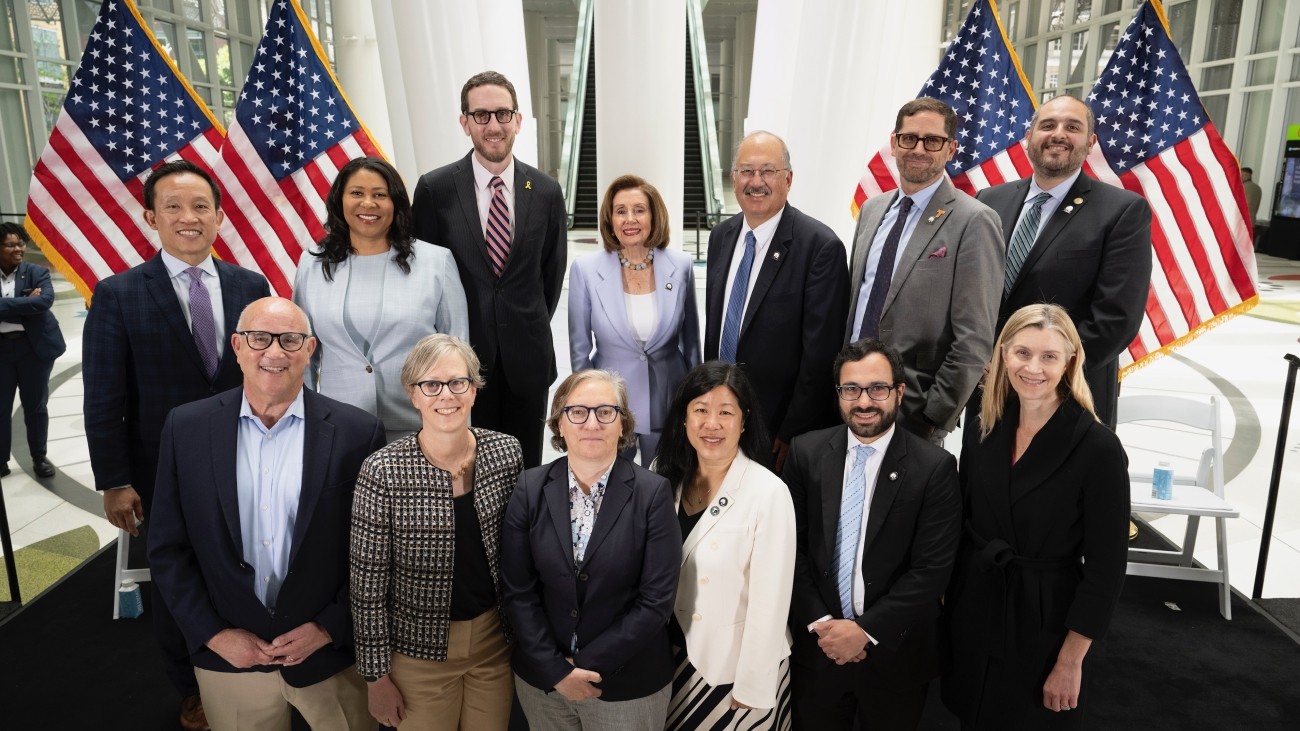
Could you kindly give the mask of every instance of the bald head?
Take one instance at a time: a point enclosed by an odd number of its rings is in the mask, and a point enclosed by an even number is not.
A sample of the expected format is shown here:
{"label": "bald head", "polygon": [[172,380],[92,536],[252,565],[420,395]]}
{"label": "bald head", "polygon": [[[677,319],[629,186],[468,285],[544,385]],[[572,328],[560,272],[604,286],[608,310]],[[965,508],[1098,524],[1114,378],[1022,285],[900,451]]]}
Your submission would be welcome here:
{"label": "bald head", "polygon": [[733,189],[738,203],[745,215],[747,224],[753,228],[770,219],[784,208],[792,181],[792,175],[789,150],[781,138],[766,131],[756,131],[746,136],[737,147],[732,172]]}
{"label": "bald head", "polygon": [[244,377],[244,393],[253,412],[269,427],[275,424],[302,389],[305,371],[316,348],[316,339],[310,335],[310,322],[304,311],[288,299],[266,296],[248,305],[240,316],[236,332],[232,336],[231,344]]}

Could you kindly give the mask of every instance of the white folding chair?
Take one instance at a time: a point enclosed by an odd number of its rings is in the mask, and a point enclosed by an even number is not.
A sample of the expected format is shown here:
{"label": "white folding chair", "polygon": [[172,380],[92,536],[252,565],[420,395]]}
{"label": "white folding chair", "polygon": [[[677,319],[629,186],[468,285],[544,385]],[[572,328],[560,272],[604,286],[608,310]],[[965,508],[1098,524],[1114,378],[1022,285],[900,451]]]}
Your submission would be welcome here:
{"label": "white folding chair", "polygon": [[[1155,465],[1135,465],[1130,475],[1132,512],[1138,513],[1180,514],[1188,517],[1181,548],[1170,550],[1129,548],[1127,574],[1219,583],[1220,610],[1225,619],[1231,620],[1231,588],[1229,580],[1226,527],[1226,519],[1239,517],[1239,511],[1224,499],[1223,451],[1218,399],[1211,396],[1208,403],[1183,397],[1160,395],[1122,396],[1119,401],[1117,422],[1121,424],[1136,422],[1172,422],[1208,432],[1210,446],[1202,451],[1195,477],[1175,474],[1172,501],[1151,497],[1152,472]],[[1218,562],[1217,570],[1195,565],[1193,555],[1201,516],[1215,518]]]}
{"label": "white folding chair", "polygon": [[149,568],[137,569],[128,569],[129,543],[132,535],[124,530],[119,529],[119,536],[117,545],[113,592],[113,620],[120,618],[118,591],[123,581],[130,580],[138,583],[151,581],[151,574]]}

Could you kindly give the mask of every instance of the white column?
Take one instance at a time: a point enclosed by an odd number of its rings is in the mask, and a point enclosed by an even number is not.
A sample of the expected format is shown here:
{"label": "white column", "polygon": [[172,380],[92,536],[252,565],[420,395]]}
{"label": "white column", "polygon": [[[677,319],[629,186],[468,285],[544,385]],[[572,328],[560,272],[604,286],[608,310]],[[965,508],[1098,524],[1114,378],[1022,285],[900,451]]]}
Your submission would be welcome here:
{"label": "white column", "polygon": [[545,35],[545,18],[541,12],[525,12],[524,23],[527,51],[526,59],[531,83],[530,108],[535,117],[534,152],[535,166],[545,171],[552,167],[544,142],[549,120],[547,99],[550,76],[547,64],[548,44]]}
{"label": "white column", "polygon": [[925,80],[935,70],[941,50],[940,26],[941,2],[905,3],[878,0],[844,3],[837,0],[805,0],[797,6],[785,0],[760,0],[754,40],[754,63],[746,131],[765,129],[783,137],[790,149],[794,174],[790,203],[827,224],[849,245],[854,225],[850,209],[854,188],[872,154],[888,141],[898,107],[916,96]]}
{"label": "white column", "polygon": [[[380,49],[376,40],[375,23],[370,0],[353,0],[336,4],[333,19],[334,28],[336,73],[341,86],[358,116],[382,152],[391,160],[399,159],[390,122],[385,86],[374,82],[375,70],[382,67]],[[409,135],[409,129],[403,119],[402,126],[404,134]],[[409,148],[409,140],[404,144]]]}
{"label": "white column", "polygon": [[[515,86],[524,121],[514,149],[515,156],[531,164],[536,161],[536,129],[532,114],[521,0],[495,0],[489,3],[442,2],[427,3],[416,0],[392,0],[372,4],[383,75],[377,79],[372,75],[366,83],[389,86],[388,106],[394,132],[394,163],[412,188],[419,175],[464,156],[473,146],[459,125],[460,91],[468,77],[485,69],[502,72]],[[396,120],[407,120],[410,128],[403,135]]]}
{"label": "white column", "polygon": [[613,178],[626,173],[638,174],[656,187],[664,198],[672,225],[674,246],[681,246],[684,164],[685,66],[686,11],[683,0],[660,0],[636,3],[601,3],[594,9],[598,162],[597,184],[601,195]]}
{"label": "white column", "polygon": [[[743,137],[745,130],[745,122],[750,106],[750,92],[754,61],[755,47],[756,13],[751,11],[737,15],[733,52],[735,103],[733,110],[731,131],[732,147]],[[730,160],[732,150],[728,150],[727,155]]]}

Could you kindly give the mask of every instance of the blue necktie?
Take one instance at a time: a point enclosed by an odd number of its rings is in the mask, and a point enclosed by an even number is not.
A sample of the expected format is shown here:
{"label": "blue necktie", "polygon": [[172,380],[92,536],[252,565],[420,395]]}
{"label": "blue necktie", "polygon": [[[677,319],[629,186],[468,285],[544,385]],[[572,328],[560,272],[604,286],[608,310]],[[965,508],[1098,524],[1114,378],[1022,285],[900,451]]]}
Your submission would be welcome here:
{"label": "blue necktie", "polygon": [[1025,213],[1014,231],[1008,248],[1005,267],[1004,297],[1011,291],[1020,270],[1033,246],[1037,236],[1041,218],[1042,206],[1051,197],[1047,192],[1042,192],[1029,201],[1030,207]]}
{"label": "blue necktie", "polygon": [[875,451],[874,447],[866,445],[856,445],[854,462],[844,488],[837,531],[836,558],[838,589],[841,602],[842,618],[851,619],[855,617],[853,602],[853,578],[858,545],[863,516],[863,508],[865,496],[865,468],[867,460]]}
{"label": "blue necktie", "polygon": [[858,336],[859,339],[868,337],[879,338],[879,326],[885,300],[889,291],[898,248],[913,202],[911,198],[905,196],[901,198],[897,217],[884,242]]}
{"label": "blue necktie", "polygon": [[748,284],[756,253],[756,238],[751,230],[745,234],[745,250],[735,276],[729,300],[719,347],[719,359],[731,363],[735,363],[740,331],[743,320]]}

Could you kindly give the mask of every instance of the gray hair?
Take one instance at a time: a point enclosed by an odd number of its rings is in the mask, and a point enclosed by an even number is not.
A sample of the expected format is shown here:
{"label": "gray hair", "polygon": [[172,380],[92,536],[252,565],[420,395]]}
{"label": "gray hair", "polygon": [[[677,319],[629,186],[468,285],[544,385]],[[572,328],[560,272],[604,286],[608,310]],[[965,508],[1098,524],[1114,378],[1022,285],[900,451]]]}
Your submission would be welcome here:
{"label": "gray hair", "polygon": [[[560,420],[563,416],[563,409],[571,393],[581,384],[588,381],[597,381],[607,383],[614,388],[621,413],[622,427],[618,447],[624,449],[635,444],[635,418],[629,407],[627,388],[624,379],[613,371],[601,369],[587,369],[570,374],[557,388],[546,423],[552,434],[551,443],[556,450],[567,451],[567,446],[559,430]],[[593,413],[589,418],[595,418]]]}
{"label": "gray hair", "polygon": [[412,348],[405,360],[401,372],[402,384],[408,388],[415,383],[439,361],[450,355],[458,355],[465,362],[468,371],[467,375],[476,388],[483,388],[486,384],[481,374],[481,365],[480,360],[471,346],[458,338],[445,334],[431,334],[420,339]]}

